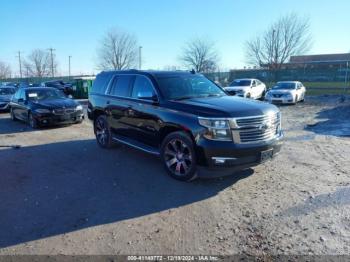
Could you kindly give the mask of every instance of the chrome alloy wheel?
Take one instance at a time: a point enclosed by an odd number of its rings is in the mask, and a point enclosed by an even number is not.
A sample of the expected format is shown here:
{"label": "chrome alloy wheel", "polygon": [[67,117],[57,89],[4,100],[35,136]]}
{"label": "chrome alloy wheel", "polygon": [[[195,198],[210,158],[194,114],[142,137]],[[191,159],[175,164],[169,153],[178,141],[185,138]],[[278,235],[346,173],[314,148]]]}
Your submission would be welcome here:
{"label": "chrome alloy wheel", "polygon": [[96,135],[98,142],[102,145],[106,145],[108,137],[108,128],[106,124],[103,120],[99,119],[97,119],[96,122]]}
{"label": "chrome alloy wheel", "polygon": [[184,142],[179,139],[174,139],[170,141],[169,142],[166,146],[164,154],[165,158],[165,161],[168,168],[172,173],[178,176],[182,176],[186,175],[191,168],[192,164],[192,157],[191,152],[189,148]]}

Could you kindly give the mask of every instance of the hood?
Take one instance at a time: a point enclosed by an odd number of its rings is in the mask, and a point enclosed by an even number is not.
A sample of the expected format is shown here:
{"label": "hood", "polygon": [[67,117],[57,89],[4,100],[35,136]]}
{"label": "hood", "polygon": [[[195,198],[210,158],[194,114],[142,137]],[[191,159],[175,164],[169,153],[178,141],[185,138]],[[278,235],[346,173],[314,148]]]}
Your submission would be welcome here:
{"label": "hood", "polygon": [[249,87],[251,86],[230,86],[223,88],[228,91],[236,91],[241,90],[246,91],[251,88]]}
{"label": "hood", "polygon": [[278,112],[278,108],[273,105],[259,101],[243,98],[232,96],[225,96],[221,97],[197,98],[178,101],[172,101],[172,103],[177,105],[176,108],[181,108],[181,111],[190,112],[199,116],[206,117],[238,117],[257,116],[265,114],[269,112]]}
{"label": "hood", "polygon": [[13,96],[14,95],[0,95],[0,101],[7,102],[11,101],[11,100]]}
{"label": "hood", "polygon": [[71,99],[65,98],[60,98],[58,99],[52,99],[44,100],[36,102],[31,102],[34,104],[40,107],[43,107],[49,109],[64,108],[62,107],[68,108],[75,107],[79,104],[77,102]]}
{"label": "hood", "polygon": [[296,91],[295,90],[287,89],[279,89],[273,90],[275,89],[271,89],[267,92],[270,94],[279,94],[283,95],[288,94],[292,94]]}

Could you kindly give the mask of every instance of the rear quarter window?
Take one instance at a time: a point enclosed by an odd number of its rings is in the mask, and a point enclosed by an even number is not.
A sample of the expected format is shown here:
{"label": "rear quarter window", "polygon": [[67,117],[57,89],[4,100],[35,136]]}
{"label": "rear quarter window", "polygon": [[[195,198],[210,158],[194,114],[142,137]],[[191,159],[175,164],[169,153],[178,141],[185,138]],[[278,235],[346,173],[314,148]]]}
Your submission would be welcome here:
{"label": "rear quarter window", "polygon": [[91,93],[97,93],[104,94],[108,85],[108,84],[112,77],[112,74],[102,73],[97,75],[95,81],[94,81],[92,86]]}

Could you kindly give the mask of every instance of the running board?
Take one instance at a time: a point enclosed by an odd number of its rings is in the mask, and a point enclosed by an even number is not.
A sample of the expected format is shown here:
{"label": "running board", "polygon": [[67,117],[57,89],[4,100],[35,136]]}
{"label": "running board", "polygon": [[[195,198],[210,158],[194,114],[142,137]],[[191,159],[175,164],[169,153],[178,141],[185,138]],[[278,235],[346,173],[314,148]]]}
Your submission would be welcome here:
{"label": "running board", "polygon": [[160,154],[159,150],[155,148],[144,144],[136,141],[132,139],[116,135],[113,135],[112,139],[115,141],[126,145],[140,150],[150,154],[157,155],[159,156]]}

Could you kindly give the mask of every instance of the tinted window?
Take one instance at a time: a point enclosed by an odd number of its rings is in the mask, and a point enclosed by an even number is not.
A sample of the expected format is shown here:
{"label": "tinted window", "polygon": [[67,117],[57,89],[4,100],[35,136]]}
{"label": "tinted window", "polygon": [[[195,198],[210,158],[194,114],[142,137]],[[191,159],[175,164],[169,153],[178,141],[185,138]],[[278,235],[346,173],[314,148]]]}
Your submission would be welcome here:
{"label": "tinted window", "polygon": [[0,88],[0,95],[11,95],[15,93],[15,89],[13,88]]}
{"label": "tinted window", "polygon": [[184,99],[198,97],[223,96],[226,94],[216,85],[203,76],[193,75],[186,75],[183,76],[158,77],[159,85],[162,93],[166,98],[171,100]]}
{"label": "tinted window", "polygon": [[278,84],[274,87],[272,88],[275,89],[295,89],[296,87],[296,83],[288,82],[279,82],[281,83],[276,83]]}
{"label": "tinted window", "polygon": [[130,96],[130,83],[131,77],[127,75],[119,75],[114,79],[113,84],[110,91],[110,94],[115,96],[128,97]]}
{"label": "tinted window", "polygon": [[232,86],[250,86],[251,84],[251,80],[235,80],[229,85]]}
{"label": "tinted window", "polygon": [[113,75],[114,74],[108,73],[99,73],[94,81],[93,84],[91,91],[93,93],[105,93],[107,87]]}
{"label": "tinted window", "polygon": [[34,101],[43,100],[56,99],[65,98],[64,94],[58,90],[54,89],[46,89],[45,88],[41,89],[27,90],[27,96],[28,100]]}
{"label": "tinted window", "polygon": [[20,97],[21,90],[19,90],[15,93],[14,98],[14,99],[18,100]]}
{"label": "tinted window", "polygon": [[152,85],[149,79],[143,76],[136,76],[136,78],[133,86],[132,97],[135,98],[142,96],[142,94],[150,94],[150,93],[154,95],[155,93]]}

